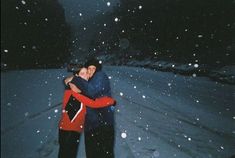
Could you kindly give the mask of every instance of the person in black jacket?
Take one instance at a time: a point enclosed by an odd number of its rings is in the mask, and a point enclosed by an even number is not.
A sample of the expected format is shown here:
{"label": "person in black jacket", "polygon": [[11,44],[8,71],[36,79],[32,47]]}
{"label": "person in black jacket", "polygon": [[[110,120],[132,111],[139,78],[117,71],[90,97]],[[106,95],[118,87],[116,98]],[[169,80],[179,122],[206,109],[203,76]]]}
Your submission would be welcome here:
{"label": "person in black jacket", "polygon": [[[87,112],[85,118],[85,138],[86,158],[114,158],[114,140],[115,136],[114,125],[114,106],[110,106],[96,109],[87,107]],[[68,79],[64,81],[69,82],[71,89],[75,91],[80,92],[80,91],[84,94],[93,99],[99,98],[105,96],[111,97],[111,91],[110,84],[109,80],[107,76],[102,70],[102,66],[97,59],[92,59],[87,61],[85,65],[88,69],[88,72],[90,77],[88,82],[84,79],[77,77],[72,79]],[[76,87],[76,85],[83,85],[80,87]]]}

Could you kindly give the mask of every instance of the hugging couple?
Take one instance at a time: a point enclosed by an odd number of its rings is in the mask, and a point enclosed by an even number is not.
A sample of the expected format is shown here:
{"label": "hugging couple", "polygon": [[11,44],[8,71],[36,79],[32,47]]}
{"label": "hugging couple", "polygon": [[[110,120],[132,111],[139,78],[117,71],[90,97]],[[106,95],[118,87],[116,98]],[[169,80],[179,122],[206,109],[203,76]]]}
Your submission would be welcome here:
{"label": "hugging couple", "polygon": [[77,158],[77,153],[78,147],[80,140],[80,136],[84,129],[85,142],[86,158],[114,158],[114,106],[116,102],[111,96],[111,91],[110,84],[109,80],[107,76],[102,70],[102,64],[96,59],[94,58],[87,61],[84,66],[80,66],[74,75],[66,78],[64,81],[65,85],[65,89],[62,108],[62,114],[61,119],[59,123],[59,151],[58,158]]}

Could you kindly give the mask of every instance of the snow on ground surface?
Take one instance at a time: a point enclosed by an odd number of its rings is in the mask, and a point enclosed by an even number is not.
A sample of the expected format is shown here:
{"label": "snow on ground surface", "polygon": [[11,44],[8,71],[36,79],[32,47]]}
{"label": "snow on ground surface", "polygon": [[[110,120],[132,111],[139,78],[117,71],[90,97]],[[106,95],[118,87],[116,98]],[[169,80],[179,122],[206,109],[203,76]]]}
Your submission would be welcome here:
{"label": "snow on ground surface", "polygon": [[[116,113],[116,139],[115,152],[116,158],[170,158],[174,157],[183,158],[228,158],[235,154],[235,86],[212,81],[205,77],[197,77],[183,76],[168,72],[153,71],[148,69],[121,66],[117,67],[113,66],[109,66],[104,68],[109,77],[111,82],[113,97],[117,100]],[[58,147],[58,127],[57,127],[61,112],[61,105],[63,93],[63,88],[62,79],[69,74],[65,69],[53,69],[49,70],[36,70],[12,71],[1,73],[1,142],[1,158],[53,158],[57,157]],[[79,149],[78,158],[85,158],[83,136]]]}

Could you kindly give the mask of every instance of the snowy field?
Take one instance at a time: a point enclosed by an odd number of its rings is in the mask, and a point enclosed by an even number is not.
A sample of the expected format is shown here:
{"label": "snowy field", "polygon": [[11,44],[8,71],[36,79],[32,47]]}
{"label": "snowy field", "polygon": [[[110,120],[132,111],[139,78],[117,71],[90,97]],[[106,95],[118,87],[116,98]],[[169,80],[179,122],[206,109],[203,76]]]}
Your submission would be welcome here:
{"label": "snowy field", "polygon": [[[116,143],[115,148],[116,158],[222,158],[229,158],[235,154],[235,86],[214,82],[205,77],[197,77],[183,76],[168,72],[153,71],[148,69],[129,67],[116,67],[108,66],[105,70],[111,81],[113,97],[117,100],[116,113]],[[61,112],[61,105],[63,93],[63,88],[62,79],[68,74],[65,69],[56,69],[52,70],[39,70],[13,71],[1,73],[1,158],[53,158],[57,157],[58,147],[58,127],[57,127]],[[79,148],[78,158],[85,158],[83,138]]]}

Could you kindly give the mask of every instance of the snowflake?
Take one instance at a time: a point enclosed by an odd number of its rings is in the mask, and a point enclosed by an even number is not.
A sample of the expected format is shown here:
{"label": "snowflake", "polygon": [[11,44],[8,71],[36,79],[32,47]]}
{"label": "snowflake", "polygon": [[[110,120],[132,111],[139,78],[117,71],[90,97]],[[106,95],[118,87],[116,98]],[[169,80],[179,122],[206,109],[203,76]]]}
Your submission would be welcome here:
{"label": "snowflake", "polygon": [[6,49],[3,51],[6,53],[9,51]]}
{"label": "snowflake", "polygon": [[48,18],[45,18],[45,21],[48,21]]}
{"label": "snowflake", "polygon": [[195,73],[191,76],[196,77],[197,75]]}
{"label": "snowflake", "polygon": [[57,113],[58,113],[58,109],[55,109],[54,112]]}
{"label": "snowflake", "polygon": [[138,137],[138,140],[141,141],[141,137]]}
{"label": "snowflake", "polygon": [[26,118],[29,114],[28,112],[25,112],[24,116],[25,115]]}
{"label": "snowflake", "polygon": [[112,79],[112,77],[110,76],[107,78]]}
{"label": "snowflake", "polygon": [[138,87],[134,86],[134,90],[135,89]]}
{"label": "snowflake", "polygon": [[142,9],[142,8],[141,4],[138,8],[141,9]]}
{"label": "snowflake", "polygon": [[153,154],[153,158],[161,156],[160,155],[160,154],[156,149]]}
{"label": "snowflake", "polygon": [[125,139],[127,136],[127,135],[124,131],[122,134],[121,132],[121,137]]}
{"label": "snowflake", "polygon": [[124,93],[120,92],[120,96],[123,96],[123,94]]}
{"label": "snowflake", "polygon": [[202,35],[198,35],[198,38],[202,38],[204,36]]}
{"label": "snowflake", "polygon": [[107,6],[110,6],[112,4],[109,2],[107,2]]}
{"label": "snowflake", "polygon": [[23,0],[20,2],[24,5],[27,3]]}
{"label": "snowflake", "polygon": [[82,16],[82,13],[79,13],[79,16]]}
{"label": "snowflake", "polygon": [[194,67],[197,68],[200,66],[198,64],[194,64]]}
{"label": "snowflake", "polygon": [[117,17],[113,20],[116,22],[118,22],[119,19]]}
{"label": "snowflake", "polygon": [[40,130],[35,131],[38,133],[40,133]]}
{"label": "snowflake", "polygon": [[104,24],[105,28],[107,25],[108,24]]}

